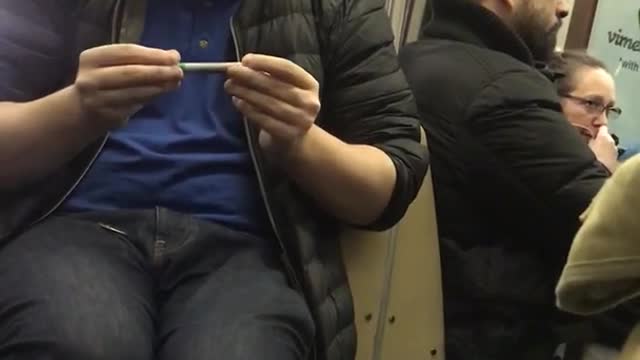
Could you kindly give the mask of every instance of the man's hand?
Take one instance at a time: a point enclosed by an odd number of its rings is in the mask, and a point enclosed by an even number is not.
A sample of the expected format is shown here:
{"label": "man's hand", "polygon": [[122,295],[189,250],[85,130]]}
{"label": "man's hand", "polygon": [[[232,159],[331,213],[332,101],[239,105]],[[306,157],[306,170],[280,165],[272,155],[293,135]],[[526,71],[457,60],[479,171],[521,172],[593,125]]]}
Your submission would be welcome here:
{"label": "man's hand", "polygon": [[601,126],[599,129],[595,137],[589,141],[589,145],[598,160],[613,173],[618,166],[618,150],[615,144],[615,141],[609,133],[607,126]]}
{"label": "man's hand", "polygon": [[[66,163],[88,145],[109,131],[125,124],[128,118],[153,98],[178,86],[183,75],[178,65],[180,55],[176,52],[122,44],[104,46],[86,50],[80,55],[78,72],[74,84],[44,97],[26,102],[0,102],[0,139],[12,139],[0,143],[0,168],[5,169],[0,175],[0,188],[12,190],[36,179],[40,179]],[[9,74],[13,70],[5,69]]]}
{"label": "man's hand", "polygon": [[380,149],[367,145],[348,144],[314,124],[320,110],[319,83],[301,67],[285,59],[268,56],[251,54],[244,57],[240,65],[230,68],[225,86],[227,92],[232,95],[235,107],[261,130],[260,143],[270,153],[279,155],[278,162],[289,176],[327,212],[339,219],[355,225],[368,225],[377,219],[387,206],[396,182],[395,166],[390,157]]}
{"label": "man's hand", "polygon": [[233,96],[234,105],[246,118],[261,129],[260,138],[261,145],[267,150],[287,153],[300,141],[313,125],[320,110],[319,89],[319,84],[312,76],[299,66],[288,60],[271,56],[250,54],[244,57],[240,65],[232,67],[228,71],[229,78],[225,84],[226,91]]}
{"label": "man's hand", "polygon": [[87,121],[94,121],[98,131],[107,131],[124,125],[130,116],[139,110],[152,99],[179,86],[183,76],[182,70],[178,66],[180,59],[179,52],[155,49],[129,44],[116,44],[103,46],[86,50],[80,55],[78,72],[75,83],[71,88],[70,94],[79,105]]}

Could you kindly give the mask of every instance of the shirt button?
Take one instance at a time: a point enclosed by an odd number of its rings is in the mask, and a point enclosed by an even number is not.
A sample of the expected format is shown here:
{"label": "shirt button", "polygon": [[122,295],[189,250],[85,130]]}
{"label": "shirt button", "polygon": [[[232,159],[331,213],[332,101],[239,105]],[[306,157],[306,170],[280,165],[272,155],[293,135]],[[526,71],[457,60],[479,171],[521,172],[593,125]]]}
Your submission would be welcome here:
{"label": "shirt button", "polygon": [[200,48],[204,49],[207,48],[209,44],[208,40],[204,39],[203,39],[199,41],[199,44]]}

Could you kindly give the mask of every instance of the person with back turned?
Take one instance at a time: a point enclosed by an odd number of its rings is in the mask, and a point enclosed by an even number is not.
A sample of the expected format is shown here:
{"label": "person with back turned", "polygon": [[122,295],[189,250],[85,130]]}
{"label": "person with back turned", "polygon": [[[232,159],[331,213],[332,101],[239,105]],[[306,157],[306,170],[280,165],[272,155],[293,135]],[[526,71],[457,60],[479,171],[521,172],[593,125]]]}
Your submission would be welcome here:
{"label": "person with back turned", "polygon": [[553,288],[572,240],[579,226],[579,217],[610,174],[596,159],[585,142],[563,116],[559,100],[552,82],[553,74],[543,65],[554,51],[557,32],[569,9],[561,0],[433,0],[434,19],[424,29],[424,38],[402,49],[400,56],[402,66],[416,97],[420,113],[429,138],[440,239],[442,252],[447,358],[452,360],[545,359],[551,359],[560,337],[558,327],[574,321],[555,309]]}

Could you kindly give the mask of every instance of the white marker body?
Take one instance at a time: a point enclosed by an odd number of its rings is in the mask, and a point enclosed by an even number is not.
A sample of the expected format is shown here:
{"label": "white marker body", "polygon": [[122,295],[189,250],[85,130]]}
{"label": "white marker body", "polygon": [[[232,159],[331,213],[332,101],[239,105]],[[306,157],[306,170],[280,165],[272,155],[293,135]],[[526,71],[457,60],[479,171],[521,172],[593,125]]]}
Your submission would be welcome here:
{"label": "white marker body", "polygon": [[226,72],[230,67],[240,64],[236,62],[218,62],[216,63],[181,63],[180,66],[181,69],[186,72]]}

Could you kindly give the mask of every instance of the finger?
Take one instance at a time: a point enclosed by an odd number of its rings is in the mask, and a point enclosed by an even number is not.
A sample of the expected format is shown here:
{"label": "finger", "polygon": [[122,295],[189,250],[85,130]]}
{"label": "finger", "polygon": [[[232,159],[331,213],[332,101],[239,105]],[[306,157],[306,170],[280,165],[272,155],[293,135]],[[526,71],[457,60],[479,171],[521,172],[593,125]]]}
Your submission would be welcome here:
{"label": "finger", "polygon": [[99,97],[95,97],[94,100],[97,104],[91,104],[97,107],[118,107],[127,106],[144,105],[151,101],[155,98],[170,91],[175,89],[178,85],[175,83],[168,83],[168,84],[152,86],[145,86],[127,89],[128,90],[111,90],[101,93]]}
{"label": "finger", "polygon": [[132,65],[105,67],[93,70],[85,75],[80,75],[76,81],[76,85],[81,89],[96,90],[106,90],[121,89],[154,85],[163,84],[170,82],[177,82],[183,79],[183,71],[177,66]]}
{"label": "finger", "polygon": [[165,50],[146,47],[134,44],[110,44],[86,50],[80,55],[80,66],[85,65],[94,67],[124,65],[130,64],[153,65],[177,65],[180,60],[180,56],[178,52],[174,50]]}
{"label": "finger", "polygon": [[275,138],[280,139],[292,139],[300,135],[303,132],[294,127],[280,121],[267,114],[261,112],[253,106],[245,101],[234,97],[233,102],[235,106],[245,117],[259,128],[265,131]]}
{"label": "finger", "polygon": [[265,72],[285,82],[306,90],[314,90],[319,87],[318,82],[307,72],[301,67],[289,60],[282,58],[267,55],[249,54],[242,58],[242,65],[261,72]]}
{"label": "finger", "polygon": [[268,75],[262,72],[259,72],[245,66],[233,66],[228,72],[228,77],[235,83],[270,95],[293,105],[297,105],[303,107],[310,104],[305,104],[305,94],[310,92],[307,90],[303,90],[291,84],[282,81],[277,78]]}
{"label": "finger", "polygon": [[306,129],[312,125],[315,120],[315,114],[311,115],[303,110],[293,106],[283,101],[259,92],[233,83],[229,81],[224,84],[226,89],[229,94],[246,102],[261,112],[269,115],[280,121],[290,125]]}
{"label": "finger", "polygon": [[609,131],[607,126],[603,125],[598,128],[598,135],[609,135]]}
{"label": "finger", "polygon": [[607,143],[612,145],[615,146],[615,140],[611,134],[609,132],[607,127],[605,126],[601,126],[598,130],[597,138],[602,139]]}

